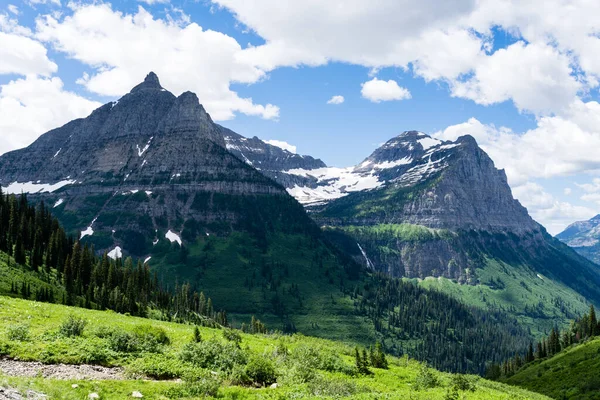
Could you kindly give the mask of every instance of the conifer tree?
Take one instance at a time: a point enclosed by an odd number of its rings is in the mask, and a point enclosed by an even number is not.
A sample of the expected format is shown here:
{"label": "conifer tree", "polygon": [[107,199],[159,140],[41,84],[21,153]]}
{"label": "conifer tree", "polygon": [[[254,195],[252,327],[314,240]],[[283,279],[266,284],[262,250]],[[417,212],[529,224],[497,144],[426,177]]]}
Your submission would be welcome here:
{"label": "conifer tree", "polygon": [[590,337],[592,337],[598,335],[598,322],[596,317],[595,310],[593,305],[594,304],[590,305],[590,310],[589,317],[590,329],[589,327]]}

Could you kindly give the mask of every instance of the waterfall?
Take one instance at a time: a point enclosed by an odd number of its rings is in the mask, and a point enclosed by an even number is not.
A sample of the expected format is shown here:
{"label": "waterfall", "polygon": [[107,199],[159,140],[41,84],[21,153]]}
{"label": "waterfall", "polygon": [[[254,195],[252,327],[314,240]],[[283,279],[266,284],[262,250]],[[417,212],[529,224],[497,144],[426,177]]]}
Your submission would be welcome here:
{"label": "waterfall", "polygon": [[367,266],[367,268],[373,270],[375,269],[373,263],[371,262],[363,248],[362,248],[358,242],[357,241],[357,245],[361,252],[366,262]]}

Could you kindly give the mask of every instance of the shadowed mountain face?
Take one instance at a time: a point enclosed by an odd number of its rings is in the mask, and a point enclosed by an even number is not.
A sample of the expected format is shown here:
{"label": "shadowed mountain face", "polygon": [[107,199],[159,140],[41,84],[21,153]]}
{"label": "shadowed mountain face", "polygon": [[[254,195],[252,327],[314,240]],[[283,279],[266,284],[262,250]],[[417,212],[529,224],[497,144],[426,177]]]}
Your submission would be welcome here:
{"label": "shadowed mountain face", "polygon": [[567,227],[565,230],[556,236],[560,240],[576,250],[577,252],[596,263],[600,264],[600,214],[587,221],[576,222]]}
{"label": "shadowed mountain face", "polygon": [[239,159],[227,150],[222,128],[214,123],[199,102],[195,94],[186,92],[177,97],[162,88],[156,75],[151,72],[145,80],[120,99],[96,109],[88,118],[76,120],[43,135],[29,147],[3,155],[0,159],[0,183],[4,189],[16,193],[27,192],[46,201],[69,231],[79,234],[101,251],[109,251],[119,247],[122,253],[148,257],[158,242],[193,241],[196,236],[230,231],[239,225],[253,225],[261,221],[289,217],[282,210],[269,216],[244,209],[244,204],[265,201],[282,202],[298,208],[282,187]]}

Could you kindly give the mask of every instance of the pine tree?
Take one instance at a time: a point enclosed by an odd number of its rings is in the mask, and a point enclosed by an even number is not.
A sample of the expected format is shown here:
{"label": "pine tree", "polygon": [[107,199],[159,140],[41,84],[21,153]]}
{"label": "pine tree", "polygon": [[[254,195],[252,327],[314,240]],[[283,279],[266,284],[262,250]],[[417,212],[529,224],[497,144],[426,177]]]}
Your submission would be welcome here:
{"label": "pine tree", "polygon": [[533,350],[533,346],[532,342],[530,342],[526,356],[526,360],[524,360],[528,363],[534,361],[535,358]]}
{"label": "pine tree", "polygon": [[198,343],[202,342],[202,339],[198,326],[196,326],[194,327],[193,338],[193,342]]}
{"label": "pine tree", "polygon": [[595,310],[593,304],[590,307],[589,319],[590,327],[589,326],[590,338],[599,334],[598,329],[598,322],[596,317]]}

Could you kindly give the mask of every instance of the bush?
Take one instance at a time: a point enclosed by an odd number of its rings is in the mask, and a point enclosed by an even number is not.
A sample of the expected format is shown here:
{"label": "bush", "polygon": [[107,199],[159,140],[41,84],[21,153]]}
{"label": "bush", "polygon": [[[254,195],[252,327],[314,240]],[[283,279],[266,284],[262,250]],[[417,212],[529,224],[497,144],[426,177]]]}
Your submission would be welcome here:
{"label": "bush", "polygon": [[456,389],[458,391],[465,391],[474,392],[476,389],[476,384],[466,376],[459,374],[454,374],[451,378],[451,387]]}
{"label": "bush", "polygon": [[280,368],[281,373],[279,375],[277,380],[281,385],[288,386],[308,383],[317,377],[317,372],[313,365],[311,365],[309,360],[294,359],[286,361],[283,368]]}
{"label": "bush", "polygon": [[232,329],[225,329],[223,332],[223,336],[226,340],[235,344],[236,344],[239,348],[242,341],[241,335],[239,333]]}
{"label": "bush", "polygon": [[321,346],[311,347],[307,345],[300,345],[289,354],[288,358],[292,361],[300,361],[305,362],[313,368],[330,372],[340,372],[350,376],[354,376],[357,373],[354,367],[344,362],[339,355]]}
{"label": "bush", "polygon": [[142,325],[134,327],[134,334],[140,338],[141,338],[143,342],[151,342],[156,343],[162,345],[166,345],[170,344],[170,339],[163,328],[150,325]]}
{"label": "bush", "polygon": [[110,349],[116,352],[125,353],[136,353],[140,352],[153,353],[160,353],[162,349],[161,346],[169,344],[170,340],[163,328],[148,325],[136,326],[133,332],[128,332],[118,328],[100,327],[93,334],[100,338],[108,339]]}
{"label": "bush", "polygon": [[318,397],[328,397],[335,398],[348,397],[354,395],[359,391],[357,385],[351,381],[340,379],[328,379],[320,376],[308,384],[309,393],[313,396]]}
{"label": "bush", "polygon": [[18,341],[28,341],[30,338],[29,330],[29,326],[25,324],[18,324],[13,326],[9,326],[8,329],[7,336],[9,340]]}
{"label": "bush", "polygon": [[247,375],[251,382],[258,384],[262,386],[269,385],[275,382],[277,378],[275,368],[273,362],[269,359],[263,356],[253,356],[250,360],[246,366],[245,371]]}
{"label": "bush", "polygon": [[418,375],[415,380],[415,384],[414,386],[416,390],[423,390],[437,387],[440,383],[438,378],[434,371],[428,367],[426,363],[421,365]]}
{"label": "bush", "polygon": [[184,383],[171,388],[165,393],[168,398],[178,399],[181,398],[195,398],[214,397],[217,395],[220,385],[220,381],[209,373],[204,372],[200,373],[193,373],[189,374],[184,377]]}
{"label": "bush", "polygon": [[189,362],[199,367],[209,369],[225,371],[231,371],[236,364],[242,365],[247,363],[247,357],[245,352],[232,343],[227,343],[223,344],[213,339],[198,343],[189,343],[184,346],[179,356],[182,361]]}
{"label": "bush", "polygon": [[65,320],[64,320],[59,329],[60,335],[67,337],[76,337],[82,335],[85,327],[87,325],[87,321],[82,318],[73,315],[69,315],[69,317]]}
{"label": "bush", "polygon": [[157,354],[151,354],[146,356],[134,359],[126,368],[127,372],[134,377],[141,375],[149,378],[161,380],[178,378],[195,373],[199,374],[203,372],[199,369],[191,366],[176,358],[166,356]]}

